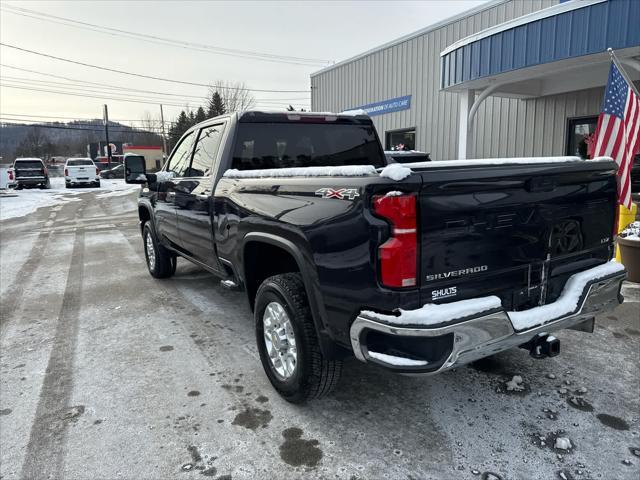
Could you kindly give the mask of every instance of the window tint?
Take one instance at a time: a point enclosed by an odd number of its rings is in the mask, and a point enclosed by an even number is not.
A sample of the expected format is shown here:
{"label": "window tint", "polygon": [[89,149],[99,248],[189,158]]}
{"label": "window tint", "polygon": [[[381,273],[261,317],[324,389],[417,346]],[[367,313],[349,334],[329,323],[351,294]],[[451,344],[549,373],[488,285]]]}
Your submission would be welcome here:
{"label": "window tint", "polygon": [[43,163],[41,161],[37,160],[21,160],[23,161],[16,160],[14,166],[16,168],[41,168],[43,167]]}
{"label": "window tint", "polygon": [[240,123],[234,151],[233,168],[241,170],[315,166],[371,165],[379,167],[385,164],[373,125],[280,123]]}
{"label": "window tint", "polygon": [[193,142],[193,131],[183,138],[181,142],[175,150],[169,161],[169,165],[167,167],[167,171],[175,172],[174,173],[176,177],[184,177],[189,166]]}
{"label": "window tint", "polygon": [[86,165],[92,166],[94,162],[88,159],[76,159],[74,160],[68,160],[67,163],[68,166],[88,166]]}
{"label": "window tint", "polygon": [[192,177],[198,177],[210,175],[219,149],[224,128],[224,123],[201,129],[195,148],[192,163],[185,176]]}

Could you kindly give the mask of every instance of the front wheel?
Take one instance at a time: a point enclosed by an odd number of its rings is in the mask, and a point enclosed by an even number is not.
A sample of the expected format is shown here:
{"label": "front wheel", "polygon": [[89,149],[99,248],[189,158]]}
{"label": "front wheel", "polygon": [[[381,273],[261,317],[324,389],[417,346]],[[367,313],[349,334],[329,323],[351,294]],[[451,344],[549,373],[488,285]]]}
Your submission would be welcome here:
{"label": "front wheel", "polygon": [[267,278],[258,289],[255,306],[255,323],[257,344],[263,368],[273,386],[285,400],[294,403],[301,403],[307,400],[324,396],[330,393],[337,385],[343,364],[340,360],[327,360],[321,351],[302,279],[299,273],[287,273]]}
{"label": "front wheel", "polygon": [[143,228],[143,238],[145,257],[148,269],[151,275],[155,278],[167,278],[173,275],[176,269],[176,261],[174,256],[164,247],[159,243],[149,222],[146,222]]}

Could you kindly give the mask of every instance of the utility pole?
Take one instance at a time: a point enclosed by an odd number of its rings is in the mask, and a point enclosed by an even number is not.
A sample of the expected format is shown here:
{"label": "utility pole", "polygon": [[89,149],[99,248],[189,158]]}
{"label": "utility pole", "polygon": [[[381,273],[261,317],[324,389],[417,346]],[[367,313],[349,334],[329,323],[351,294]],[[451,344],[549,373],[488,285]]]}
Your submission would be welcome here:
{"label": "utility pole", "polygon": [[109,123],[108,116],[108,108],[106,104],[104,104],[103,113],[105,129],[106,144],[107,150],[108,164],[108,168],[111,168],[112,156],[112,154],[109,140],[108,121]]}
{"label": "utility pole", "polygon": [[[164,155],[165,159],[168,156],[166,138],[165,132],[165,128],[163,112],[163,106],[164,105],[160,104],[161,125],[162,133],[163,145]],[[164,162],[164,157],[163,159],[163,164]]]}

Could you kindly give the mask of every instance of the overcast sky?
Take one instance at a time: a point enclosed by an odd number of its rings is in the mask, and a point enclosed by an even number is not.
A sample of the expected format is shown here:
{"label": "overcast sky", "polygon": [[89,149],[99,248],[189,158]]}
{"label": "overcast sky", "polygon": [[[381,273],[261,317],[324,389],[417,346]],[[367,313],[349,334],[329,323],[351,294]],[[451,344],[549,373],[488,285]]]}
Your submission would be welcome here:
{"label": "overcast sky", "polygon": [[[283,107],[290,103],[299,108],[309,106],[309,74],[320,69],[321,65],[303,65],[269,62],[192,50],[130,38],[122,34],[106,34],[66,25],[60,20],[51,21],[11,13],[6,7],[16,7],[117,29],[231,49],[311,59],[340,61],[481,4],[486,0],[437,0],[414,2],[387,1],[317,2],[212,2],[58,1],[0,2],[5,9],[0,12],[0,38],[3,43],[77,61],[153,76],[207,84],[220,80],[244,82],[250,89],[299,90],[303,93],[254,93],[260,106]],[[4,122],[9,114],[54,116],[79,118],[100,117],[103,103],[108,103],[111,119],[140,119],[148,112],[155,116],[159,113],[157,105],[63,95],[10,88],[5,85],[50,90],[69,87],[40,82],[70,82],[47,75],[63,76],[75,80],[103,83],[113,86],[175,94],[164,102],[198,107],[200,100],[180,95],[206,95],[206,87],[182,85],[106,72],[1,47],[1,64],[42,72],[46,74],[29,73],[1,66],[0,111]],[[77,93],[97,95],[86,90],[90,88],[99,89],[104,95],[104,87],[75,86],[71,88]],[[177,106],[166,106],[165,116],[172,120],[181,108]],[[144,95],[155,99],[158,95],[126,92],[127,95]]]}

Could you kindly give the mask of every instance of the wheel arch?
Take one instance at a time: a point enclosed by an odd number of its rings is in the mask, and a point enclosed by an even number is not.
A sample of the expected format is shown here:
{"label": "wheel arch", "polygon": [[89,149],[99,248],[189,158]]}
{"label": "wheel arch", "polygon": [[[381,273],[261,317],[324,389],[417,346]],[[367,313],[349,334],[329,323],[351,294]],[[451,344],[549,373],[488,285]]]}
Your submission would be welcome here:
{"label": "wheel arch", "polygon": [[[324,355],[328,357],[338,357],[337,347],[325,325],[325,310],[313,264],[306,258],[300,247],[290,240],[276,235],[264,232],[251,232],[244,237],[241,248],[243,280],[252,312],[255,306],[255,295],[262,281],[270,276],[283,273],[297,272],[301,275],[319,342]],[[277,264],[276,269],[259,269],[251,268],[251,264],[256,256],[256,252],[273,254],[278,251],[283,252],[269,257],[273,259],[268,265]],[[294,262],[288,264],[287,258]]]}

